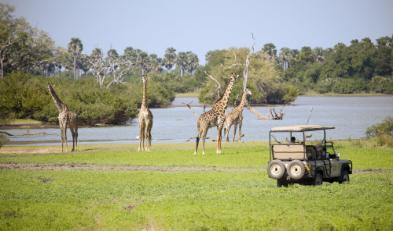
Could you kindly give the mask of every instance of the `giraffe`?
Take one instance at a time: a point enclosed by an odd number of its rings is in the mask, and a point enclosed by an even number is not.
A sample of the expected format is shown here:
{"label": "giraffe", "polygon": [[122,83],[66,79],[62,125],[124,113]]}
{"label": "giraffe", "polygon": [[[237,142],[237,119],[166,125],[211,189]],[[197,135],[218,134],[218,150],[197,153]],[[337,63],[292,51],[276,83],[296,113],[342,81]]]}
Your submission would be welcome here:
{"label": "giraffe", "polygon": [[217,127],[218,134],[216,154],[221,154],[222,150],[221,149],[222,134],[222,130],[225,118],[225,110],[227,106],[228,100],[233,87],[235,81],[238,77],[238,75],[232,74],[230,80],[226,89],[223,95],[219,100],[214,103],[210,111],[205,112],[198,118],[197,125],[198,134],[196,140],[196,145],[194,154],[196,155],[198,151],[198,147],[200,139],[202,139],[203,150],[202,154],[205,155],[205,141],[207,133],[209,128],[215,126]]}
{"label": "giraffe", "polygon": [[67,131],[67,127],[69,127],[72,135],[73,143],[72,152],[76,150],[77,146],[78,132],[78,121],[77,114],[69,110],[67,105],[63,103],[56,93],[54,89],[51,84],[48,84],[48,89],[51,96],[57,108],[59,113],[58,116],[59,126],[61,131],[62,153],[64,150],[64,142],[66,146],[66,150],[68,153]]}
{"label": "giraffe", "polygon": [[[151,131],[153,124],[153,116],[151,112],[148,107],[147,100],[147,78],[144,76],[142,76],[143,87],[142,98],[141,108],[140,109],[138,118],[139,120],[139,146],[138,151],[150,150],[151,142],[152,138]],[[147,141],[147,145],[145,147],[145,141]]]}
{"label": "giraffe", "polygon": [[236,131],[237,131],[237,127],[239,127],[238,141],[240,141],[242,136],[241,132],[243,119],[243,109],[247,102],[247,96],[252,94],[250,90],[246,88],[243,93],[241,100],[238,106],[233,109],[230,113],[226,115],[224,125],[224,133],[226,136],[226,141],[229,142],[229,132],[232,126],[234,126],[233,138],[233,142],[235,141]]}

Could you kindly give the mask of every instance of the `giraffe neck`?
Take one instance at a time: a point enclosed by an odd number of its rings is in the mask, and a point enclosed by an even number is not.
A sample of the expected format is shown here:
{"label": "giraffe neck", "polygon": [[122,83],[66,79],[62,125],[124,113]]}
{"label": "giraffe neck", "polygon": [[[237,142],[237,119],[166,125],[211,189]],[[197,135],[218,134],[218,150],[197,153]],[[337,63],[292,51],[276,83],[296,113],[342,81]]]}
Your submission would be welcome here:
{"label": "giraffe neck", "polygon": [[[236,76],[232,75],[229,83],[223,95],[219,101],[217,101],[213,107],[218,107],[222,106],[224,110],[225,109],[226,109],[230,94],[232,90],[234,84],[235,78],[235,77]],[[217,108],[220,109],[222,108]]]}
{"label": "giraffe neck", "polygon": [[145,77],[141,77],[144,79],[142,79],[143,85],[142,100],[141,108],[146,108],[147,106],[147,79]]}
{"label": "giraffe neck", "polygon": [[48,85],[49,92],[59,112],[59,113],[64,111],[68,109],[67,107],[61,100],[58,96],[55,91],[51,85]]}
{"label": "giraffe neck", "polygon": [[245,92],[243,92],[242,98],[239,105],[238,104],[238,108],[243,109],[247,101],[247,93]]}

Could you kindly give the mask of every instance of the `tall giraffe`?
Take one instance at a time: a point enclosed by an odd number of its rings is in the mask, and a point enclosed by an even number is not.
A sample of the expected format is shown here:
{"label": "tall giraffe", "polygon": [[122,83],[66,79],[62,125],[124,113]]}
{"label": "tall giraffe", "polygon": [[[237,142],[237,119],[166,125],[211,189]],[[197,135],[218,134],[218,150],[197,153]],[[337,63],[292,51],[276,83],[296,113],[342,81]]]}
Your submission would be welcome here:
{"label": "tall giraffe", "polygon": [[[143,85],[142,100],[141,107],[140,109],[138,118],[139,122],[139,146],[138,151],[142,151],[146,150],[149,151],[150,149],[152,137],[151,132],[153,124],[153,116],[151,112],[148,107],[147,100],[147,79],[144,75],[142,78]],[[145,145],[145,139],[147,142],[146,148]]]}
{"label": "tall giraffe", "polygon": [[62,153],[64,150],[64,142],[66,145],[66,150],[68,153],[67,131],[67,127],[69,127],[72,135],[73,143],[72,151],[76,151],[77,146],[78,132],[78,121],[77,114],[69,110],[67,105],[63,103],[56,93],[54,89],[51,84],[48,84],[48,89],[51,96],[57,108],[59,113],[58,116],[59,126],[61,131]]}
{"label": "tall giraffe", "polygon": [[238,106],[236,107],[228,114],[226,116],[224,124],[224,133],[226,137],[227,142],[229,142],[229,133],[232,126],[234,126],[233,138],[233,142],[235,141],[236,131],[237,131],[237,127],[239,127],[238,141],[240,141],[242,136],[241,132],[243,119],[243,111],[244,107],[247,102],[247,96],[252,94],[250,90],[246,88],[243,93],[241,100]]}
{"label": "tall giraffe", "polygon": [[231,92],[235,81],[237,79],[238,75],[233,74],[230,76],[230,80],[226,89],[222,97],[212,106],[211,110],[203,113],[199,118],[197,122],[198,135],[196,139],[196,146],[194,154],[196,155],[198,151],[198,147],[200,139],[202,139],[203,151],[203,156],[205,153],[205,141],[208,130],[211,127],[216,126],[218,131],[217,148],[216,153],[220,155],[222,151],[221,148],[222,134],[222,130],[225,118],[225,112],[229,98]]}

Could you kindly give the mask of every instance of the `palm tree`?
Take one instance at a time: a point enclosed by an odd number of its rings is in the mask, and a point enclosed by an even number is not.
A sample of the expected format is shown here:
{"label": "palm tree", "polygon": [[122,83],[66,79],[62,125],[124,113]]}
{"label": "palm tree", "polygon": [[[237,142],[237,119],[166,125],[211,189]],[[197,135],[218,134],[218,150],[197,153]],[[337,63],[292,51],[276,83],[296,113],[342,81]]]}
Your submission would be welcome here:
{"label": "palm tree", "polygon": [[71,55],[73,59],[73,67],[74,77],[75,81],[79,77],[77,71],[77,60],[80,56],[83,49],[83,45],[80,39],[78,38],[71,38],[71,40],[68,44],[68,51]]}
{"label": "palm tree", "polygon": [[190,51],[188,51],[187,53],[186,51],[187,59],[187,64],[186,68],[189,73],[192,74],[194,74],[193,73],[199,65],[199,60],[197,55]]}
{"label": "palm tree", "polygon": [[176,61],[176,49],[172,47],[166,49],[164,57],[163,64],[167,70],[171,70],[174,65],[175,65]]}
{"label": "palm tree", "polygon": [[185,69],[186,71],[187,65],[187,53],[185,52],[179,52],[177,56],[176,63],[177,67],[180,71],[180,76],[183,77],[184,73]]}

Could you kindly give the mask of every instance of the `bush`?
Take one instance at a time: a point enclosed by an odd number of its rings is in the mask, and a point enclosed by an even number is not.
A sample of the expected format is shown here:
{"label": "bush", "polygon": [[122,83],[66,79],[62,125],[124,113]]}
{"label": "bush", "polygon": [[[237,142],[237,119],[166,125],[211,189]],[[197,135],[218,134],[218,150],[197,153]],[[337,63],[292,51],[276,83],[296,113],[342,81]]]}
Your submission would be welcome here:
{"label": "bush", "polygon": [[388,135],[393,136],[393,117],[391,117],[389,116],[383,120],[383,122],[368,127],[366,133],[367,137],[374,137],[380,135]]}
{"label": "bush", "polygon": [[[138,112],[142,96],[142,87],[140,79],[123,85],[114,85],[109,89],[100,89],[93,78],[85,77],[80,80],[76,81],[63,78],[44,78],[22,73],[13,73],[0,80],[0,95],[5,96],[0,98],[0,108],[2,112],[2,116],[8,118],[29,118],[51,123],[57,123],[58,112],[47,90],[47,85],[49,81],[53,84],[56,91],[63,102],[67,104],[70,110],[78,114],[81,124],[90,125],[94,125],[98,123],[109,124],[124,124],[128,119],[136,116]],[[159,107],[169,105],[174,98],[174,93],[164,85],[153,81],[149,81],[148,90],[148,102],[151,107]]]}
{"label": "bush", "polygon": [[368,91],[367,84],[368,83],[364,80],[360,79],[355,79],[335,78],[331,78],[327,79],[324,79],[318,82],[316,89],[319,93],[326,93],[330,92],[342,94],[348,94],[364,92]]}
{"label": "bush", "polygon": [[393,117],[386,117],[383,122],[373,125],[367,128],[366,134],[368,138],[375,137],[376,137],[377,143],[377,144],[381,146],[386,145],[390,147],[393,147]]}
{"label": "bush", "polygon": [[369,84],[370,90],[377,93],[392,94],[393,94],[393,78],[392,76],[388,77],[374,76],[376,77],[373,77]]}

